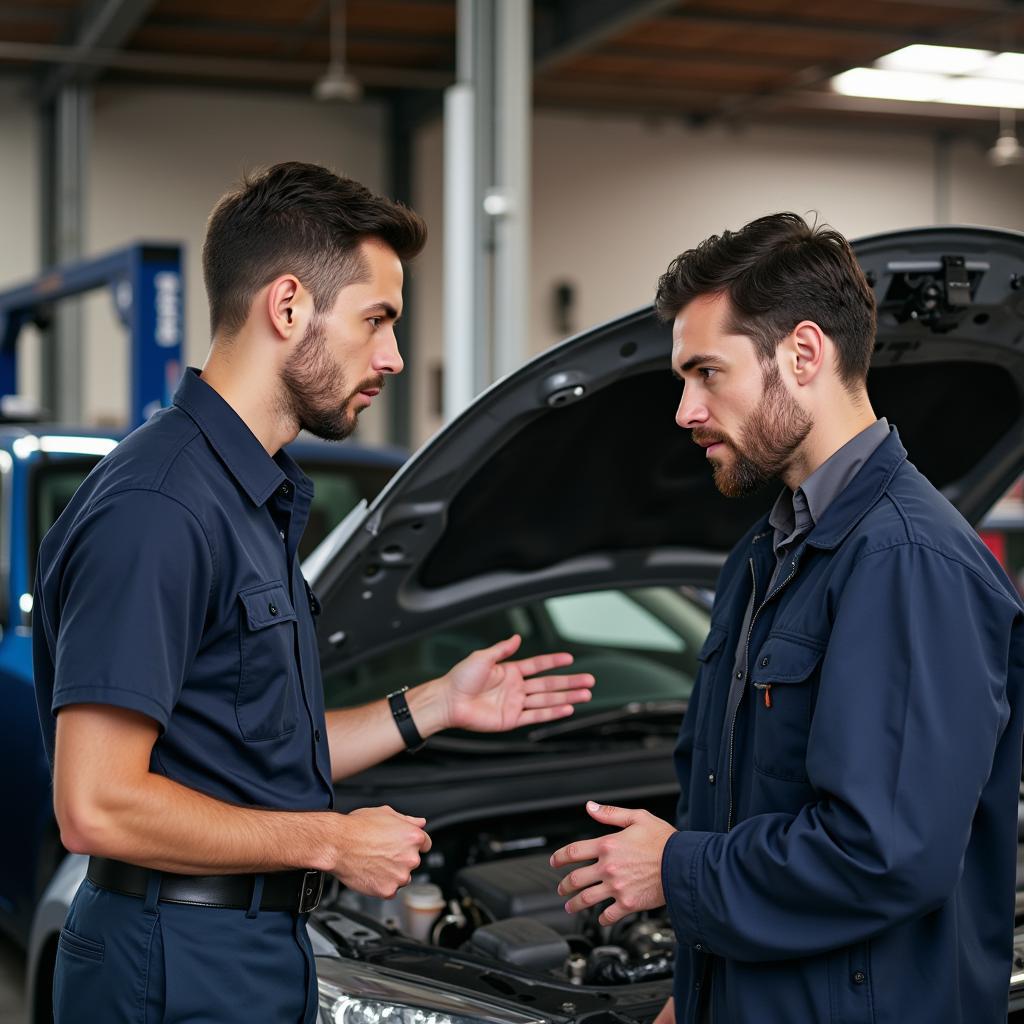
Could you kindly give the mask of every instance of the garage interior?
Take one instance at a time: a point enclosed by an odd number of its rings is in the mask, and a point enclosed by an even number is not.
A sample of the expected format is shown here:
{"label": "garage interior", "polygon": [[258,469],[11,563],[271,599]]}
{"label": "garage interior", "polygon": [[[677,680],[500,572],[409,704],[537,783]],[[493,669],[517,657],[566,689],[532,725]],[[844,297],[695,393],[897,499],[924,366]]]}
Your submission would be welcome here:
{"label": "garage interior", "polygon": [[[852,239],[901,228],[964,224],[1024,232],[1024,2],[1018,0],[514,0],[0,0],[0,295],[41,288],[19,333],[13,393],[24,408],[44,409],[48,418],[102,432],[132,418],[132,342],[105,284],[54,300],[54,268],[83,267],[136,246],[181,246],[175,349],[184,365],[201,364],[210,338],[199,260],[206,215],[221,192],[248,170],[290,158],[323,163],[413,207],[428,220],[429,242],[407,276],[399,338],[406,367],[356,434],[360,443],[406,452],[416,451],[488,386],[567,337],[651,302],[657,277],[670,258],[709,235],[783,208],[826,221]],[[1019,480],[991,513],[986,536],[1024,588],[1024,488]],[[7,937],[0,939],[0,1024],[23,1024],[25,950]],[[1000,72],[974,71],[999,57]]]}

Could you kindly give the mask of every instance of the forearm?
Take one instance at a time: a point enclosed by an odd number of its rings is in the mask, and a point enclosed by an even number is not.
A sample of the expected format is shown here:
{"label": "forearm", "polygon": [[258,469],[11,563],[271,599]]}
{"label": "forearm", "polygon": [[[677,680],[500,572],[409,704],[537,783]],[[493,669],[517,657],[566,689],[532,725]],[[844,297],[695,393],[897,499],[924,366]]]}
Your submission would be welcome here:
{"label": "forearm", "polygon": [[[393,717],[387,699],[362,706],[328,711],[326,718],[333,781],[339,781],[385,760],[404,749],[405,745]],[[448,727],[448,710],[444,697],[444,683],[440,680],[435,680],[409,690],[406,697],[416,728],[424,739]]]}
{"label": "forearm", "polygon": [[109,786],[93,801],[74,812],[58,809],[62,840],[71,851],[109,857],[160,870],[190,874],[227,874],[307,868],[329,869],[334,864],[342,816],[332,812],[285,812],[240,807],[216,800],[162,776],[151,773],[130,784]]}

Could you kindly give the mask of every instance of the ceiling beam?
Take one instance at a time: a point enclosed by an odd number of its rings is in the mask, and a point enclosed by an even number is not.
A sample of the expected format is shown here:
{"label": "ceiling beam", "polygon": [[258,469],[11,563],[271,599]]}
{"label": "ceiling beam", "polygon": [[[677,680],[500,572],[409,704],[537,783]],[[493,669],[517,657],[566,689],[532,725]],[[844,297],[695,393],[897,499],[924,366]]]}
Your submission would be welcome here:
{"label": "ceiling beam", "polygon": [[[0,61],[40,62],[99,70],[107,68],[154,75],[215,80],[248,80],[281,84],[312,84],[324,71],[320,62],[194,56],[149,52],[96,49],[84,50],[68,45],[0,42]],[[351,66],[349,70],[367,86],[388,88],[441,89],[454,81],[453,73],[401,68]]]}
{"label": "ceiling beam", "polygon": [[[71,49],[75,55],[83,55],[102,50],[117,50],[137,29],[157,0],[92,0],[85,7],[77,28]],[[74,80],[84,84],[94,79],[101,71],[103,66],[68,60],[59,64],[45,75],[36,93],[36,101],[43,105],[54,97],[64,85]]]}
{"label": "ceiling beam", "polygon": [[658,16],[679,5],[680,0],[558,0],[545,18],[537,14],[534,44],[534,75],[553,69],[579,53],[590,50],[623,33],[637,22]]}

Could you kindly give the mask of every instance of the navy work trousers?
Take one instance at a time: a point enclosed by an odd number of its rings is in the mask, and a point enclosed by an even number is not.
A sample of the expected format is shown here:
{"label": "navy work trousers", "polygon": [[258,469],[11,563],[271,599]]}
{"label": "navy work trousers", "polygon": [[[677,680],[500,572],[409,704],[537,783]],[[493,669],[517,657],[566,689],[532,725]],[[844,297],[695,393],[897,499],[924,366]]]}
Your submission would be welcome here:
{"label": "navy work trousers", "polygon": [[254,1021],[272,1021],[278,1024],[316,1024],[317,992],[314,958],[305,925],[307,916],[281,912],[258,912],[157,902],[155,882],[146,899],[116,894],[85,880],[77,891],[60,936],[54,979],[54,1012],[56,1024],[235,1024]]}

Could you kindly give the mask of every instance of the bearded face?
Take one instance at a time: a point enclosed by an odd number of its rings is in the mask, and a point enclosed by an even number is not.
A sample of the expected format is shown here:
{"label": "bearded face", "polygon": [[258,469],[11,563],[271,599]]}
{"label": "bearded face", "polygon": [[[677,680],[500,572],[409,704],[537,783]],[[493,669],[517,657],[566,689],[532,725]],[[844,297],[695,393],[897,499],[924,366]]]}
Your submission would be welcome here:
{"label": "bearded face", "polygon": [[311,319],[302,338],[282,371],[283,398],[287,411],[298,421],[300,428],[326,440],[342,440],[354,431],[357,419],[355,400],[361,392],[373,389],[380,390],[384,387],[384,376],[377,376],[360,382],[353,388],[349,387],[343,367],[329,352],[324,318],[316,313]]}
{"label": "bearded face", "polygon": [[762,378],[762,394],[760,400],[744,421],[735,439],[711,430],[693,428],[693,441],[703,445],[717,443],[722,446],[708,456],[712,464],[714,484],[726,497],[745,497],[754,493],[767,483],[781,476],[812,429],[813,421],[786,390],[777,364],[773,361],[764,366]]}

